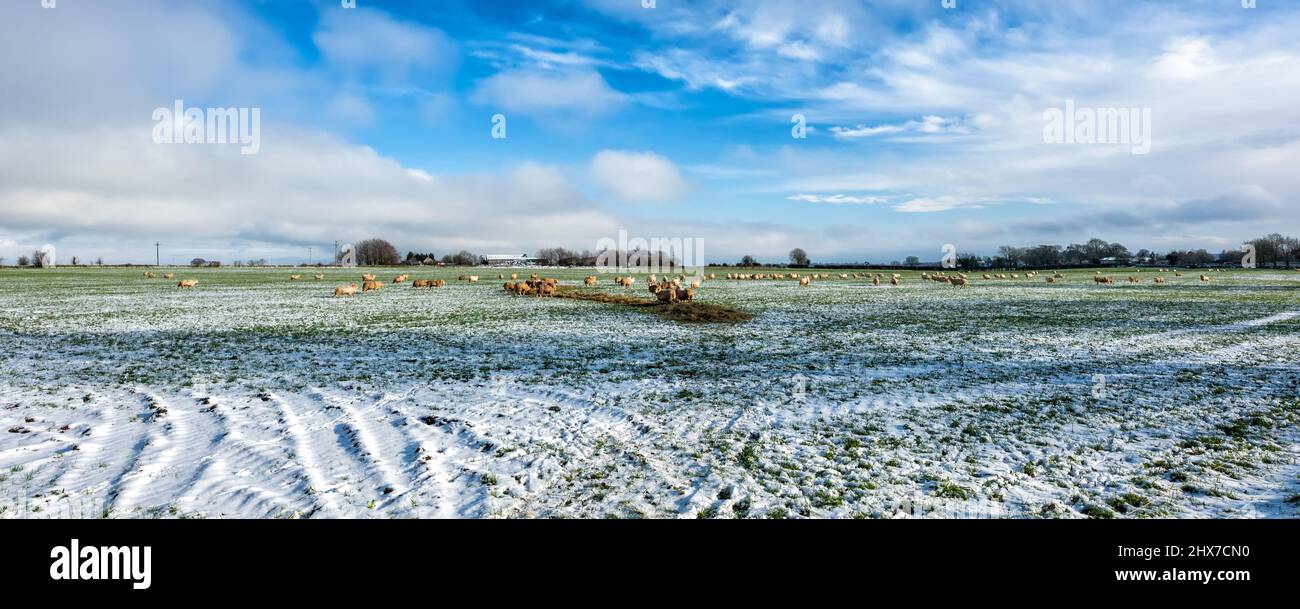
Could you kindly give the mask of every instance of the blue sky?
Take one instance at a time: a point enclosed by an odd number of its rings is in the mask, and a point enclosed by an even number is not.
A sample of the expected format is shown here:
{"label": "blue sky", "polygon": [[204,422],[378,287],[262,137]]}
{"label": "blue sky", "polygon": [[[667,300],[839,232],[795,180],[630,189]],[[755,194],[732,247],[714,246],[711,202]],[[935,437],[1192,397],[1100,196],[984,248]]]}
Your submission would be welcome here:
{"label": "blue sky", "polygon": [[[506,2],[360,0],[349,10],[336,1],[106,2],[11,0],[0,8],[0,218],[0,254],[9,261],[48,242],[62,254],[140,262],[151,260],[153,240],[165,241],[169,257],[297,261],[338,241],[384,236],[403,250],[513,252],[558,245],[582,250],[625,229],[634,236],[702,238],[709,261],[731,262],[745,254],[779,261],[791,247],[804,247],[815,260],[887,262],[913,255],[936,260],[944,243],[986,254],[1001,244],[1069,243],[1097,236],[1138,248],[1230,248],[1265,231],[1299,232],[1300,98],[1300,3],[1262,0],[1252,9],[1235,0],[960,1],[948,10],[937,0],[837,1],[734,0],[696,1],[585,0]],[[261,152],[247,157],[224,145],[160,145],[150,140],[151,112],[178,99],[193,107],[255,107],[262,111]],[[1043,141],[1044,113],[1069,101],[1086,108],[1149,109],[1152,120],[1148,155],[1117,144],[1057,144]],[[491,138],[494,114],[506,116],[507,138]],[[806,117],[807,138],[792,138],[792,115]]]}

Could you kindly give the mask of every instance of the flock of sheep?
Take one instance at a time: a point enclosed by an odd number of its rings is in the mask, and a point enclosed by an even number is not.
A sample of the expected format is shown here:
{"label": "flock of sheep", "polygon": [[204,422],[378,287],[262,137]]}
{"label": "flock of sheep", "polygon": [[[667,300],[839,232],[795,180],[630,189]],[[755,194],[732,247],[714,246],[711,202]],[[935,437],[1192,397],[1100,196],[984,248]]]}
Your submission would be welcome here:
{"label": "flock of sheep", "polygon": [[[694,300],[696,291],[704,280],[717,278],[716,274],[702,274],[695,280],[688,283],[685,275],[659,278],[652,274],[646,278],[649,290],[662,303]],[[504,284],[505,291],[518,295],[553,296],[558,292],[560,280],[532,274],[529,279],[520,281],[517,274],[510,274],[510,281]],[[815,280],[827,280],[833,277],[828,273],[771,272],[767,273],[729,273],[724,276],[729,280],[784,280],[797,281],[800,286],[809,286]],[[354,296],[359,292],[379,292],[383,285],[373,273],[363,274],[360,288],[356,283],[334,288],[334,297]],[[921,273],[920,279],[961,287],[970,286],[971,278],[966,273],[937,271],[933,273]],[[883,273],[837,273],[838,278],[844,280],[856,279],[867,280],[878,286],[886,282],[898,287],[903,279],[901,274],[893,273],[887,278]],[[982,279],[990,281],[1032,279],[1040,275],[1036,270],[1022,273],[982,273]],[[441,279],[415,279],[411,287],[427,289],[442,287],[448,282]],[[633,275],[613,277],[614,284],[624,287],[633,287],[636,281]],[[1095,270],[1093,281],[1100,285],[1115,284],[1114,278]],[[177,284],[177,288],[192,288],[198,285],[198,279],[182,279]],[[1059,272],[1054,272],[1045,278],[1047,283],[1056,283],[1066,278]],[[392,284],[402,284],[411,280],[408,274],[401,274],[392,279]],[[458,281],[477,283],[480,277],[476,275],[460,275]],[[597,276],[589,276],[584,279],[584,286],[593,287],[597,285]],[[1136,275],[1129,275],[1127,281],[1131,284],[1141,284],[1143,279]],[[1152,281],[1157,284],[1168,283],[1163,275],[1157,275]],[[1212,279],[1206,274],[1199,274],[1200,283],[1209,283]],[[154,271],[145,271],[143,277],[152,279],[158,277]],[[291,274],[289,281],[302,281],[302,275]],[[174,280],[174,273],[169,272],[162,275],[163,279]],[[324,274],[318,273],[313,276],[315,281],[324,281]],[[1157,272],[1168,274],[1171,270],[1160,268]],[[1172,271],[1176,277],[1182,277],[1184,272]],[[1212,269],[1208,272],[1227,272],[1223,269]],[[506,279],[503,273],[497,279]]]}

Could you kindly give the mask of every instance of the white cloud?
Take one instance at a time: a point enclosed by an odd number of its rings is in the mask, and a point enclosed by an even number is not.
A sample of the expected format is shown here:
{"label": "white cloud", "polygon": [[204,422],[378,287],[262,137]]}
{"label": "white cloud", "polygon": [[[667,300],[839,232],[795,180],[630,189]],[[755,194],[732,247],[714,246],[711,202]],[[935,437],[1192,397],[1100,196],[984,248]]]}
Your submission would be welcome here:
{"label": "white cloud", "polygon": [[820,203],[836,205],[841,205],[862,204],[873,205],[887,201],[887,198],[876,196],[856,196],[841,194],[824,195],[808,194],[798,194],[787,197],[788,200],[812,203]]}
{"label": "white cloud", "polygon": [[628,101],[627,96],[613,89],[597,71],[588,69],[548,70],[534,69],[513,69],[500,72],[479,82],[474,97],[477,103],[491,106],[496,111],[509,115],[513,113],[546,119],[579,120],[607,115]]}
{"label": "white cloud", "polygon": [[[77,133],[42,132],[1,140],[0,152],[0,224],[11,229],[132,239],[163,239],[174,249],[214,241],[255,241],[270,244],[320,244],[379,235],[407,249],[537,248],[561,240],[593,241],[622,224],[590,203],[558,168],[529,162],[499,174],[437,175],[404,166],[369,149],[314,132],[265,133],[262,153],[254,156],[241,156],[236,148],[207,145],[158,145],[136,129],[106,131],[103,138],[88,139]],[[51,165],[44,160],[58,157],[63,162]]]}
{"label": "white cloud", "polygon": [[640,203],[674,201],[687,191],[687,185],[676,166],[671,160],[651,152],[636,152],[605,150],[595,155],[590,164],[591,175],[594,181],[622,201]]}
{"label": "white cloud", "polygon": [[986,201],[976,198],[968,198],[953,196],[938,196],[936,197],[923,197],[910,199],[900,203],[894,207],[895,211],[914,213],[927,213],[945,211],[961,208],[983,208]]}
{"label": "white cloud", "polygon": [[324,12],[320,26],[313,36],[313,40],[329,64],[353,78],[367,79],[375,75],[386,85],[409,84],[414,79],[422,79],[430,73],[446,72],[456,61],[456,49],[450,39],[438,29],[418,24],[399,21],[380,11],[360,8],[349,10],[329,10]]}
{"label": "white cloud", "polygon": [[881,135],[891,135],[907,133],[933,134],[954,133],[966,133],[967,129],[959,119],[928,115],[918,120],[907,121],[903,123],[878,125],[873,127],[860,124],[852,128],[838,126],[832,127],[830,131],[836,139],[847,140],[866,138]]}

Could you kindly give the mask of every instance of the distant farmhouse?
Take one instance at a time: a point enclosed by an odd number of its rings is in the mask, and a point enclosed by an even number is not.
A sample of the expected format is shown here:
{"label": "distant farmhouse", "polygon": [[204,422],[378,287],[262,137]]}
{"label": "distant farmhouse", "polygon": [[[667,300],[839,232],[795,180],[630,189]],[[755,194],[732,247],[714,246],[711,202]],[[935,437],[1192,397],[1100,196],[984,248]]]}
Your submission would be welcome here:
{"label": "distant farmhouse", "polygon": [[534,258],[524,254],[514,255],[488,254],[480,257],[480,264],[488,266],[500,266],[504,267],[519,266],[535,266],[547,263],[545,259]]}

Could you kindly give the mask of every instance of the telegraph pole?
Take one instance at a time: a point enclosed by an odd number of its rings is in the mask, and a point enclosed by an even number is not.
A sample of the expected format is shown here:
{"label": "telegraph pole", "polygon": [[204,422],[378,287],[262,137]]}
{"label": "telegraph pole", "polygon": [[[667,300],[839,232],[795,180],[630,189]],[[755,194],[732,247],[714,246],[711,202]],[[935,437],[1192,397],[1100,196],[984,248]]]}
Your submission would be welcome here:
{"label": "telegraph pole", "polygon": [[308,248],[309,254],[309,258],[308,265],[310,266],[312,263],[313,257],[312,259],[312,254],[313,248],[309,246]]}
{"label": "telegraph pole", "polygon": [[155,266],[160,266],[160,242],[155,242],[156,254],[156,261]]}
{"label": "telegraph pole", "polygon": [[339,241],[335,240],[333,244],[334,246],[334,257],[332,260],[331,264],[337,262],[339,257],[338,253]]}

